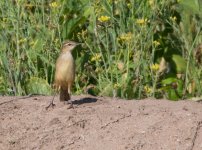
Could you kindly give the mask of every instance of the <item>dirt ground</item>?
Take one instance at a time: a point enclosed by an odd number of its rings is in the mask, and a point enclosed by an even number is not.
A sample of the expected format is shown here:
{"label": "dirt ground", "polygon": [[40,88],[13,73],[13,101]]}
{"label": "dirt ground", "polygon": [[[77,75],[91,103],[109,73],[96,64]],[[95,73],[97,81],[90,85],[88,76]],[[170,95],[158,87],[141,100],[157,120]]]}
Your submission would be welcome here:
{"label": "dirt ground", "polygon": [[49,103],[52,97],[39,96],[27,97],[0,97],[0,150],[74,150],[202,150],[202,102],[184,101],[178,101],[176,102],[164,100],[154,100],[150,99],[144,100],[124,100],[105,97],[93,97],[85,95],[80,96],[72,96],[74,108],[69,108],[69,105],[61,103],[57,96],[55,102],[56,106],[47,110],[45,108]]}

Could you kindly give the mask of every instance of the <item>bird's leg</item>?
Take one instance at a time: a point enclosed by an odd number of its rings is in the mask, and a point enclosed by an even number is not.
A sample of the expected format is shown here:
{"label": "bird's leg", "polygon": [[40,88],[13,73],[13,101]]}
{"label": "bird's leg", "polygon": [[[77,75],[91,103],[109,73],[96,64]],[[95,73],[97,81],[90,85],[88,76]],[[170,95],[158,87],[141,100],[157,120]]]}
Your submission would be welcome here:
{"label": "bird's leg", "polygon": [[70,100],[71,100],[71,86],[72,86],[70,82],[68,85],[68,92]]}
{"label": "bird's leg", "polygon": [[70,98],[68,102],[67,100],[67,104],[70,104],[69,108],[75,108],[73,106],[73,102],[71,100],[71,83],[69,83],[68,86],[68,90],[69,98]]}
{"label": "bird's leg", "polygon": [[53,102],[56,95],[56,91],[53,97],[53,98],[50,103],[46,108],[47,111],[49,107],[50,107],[54,108],[55,106],[55,104]]}

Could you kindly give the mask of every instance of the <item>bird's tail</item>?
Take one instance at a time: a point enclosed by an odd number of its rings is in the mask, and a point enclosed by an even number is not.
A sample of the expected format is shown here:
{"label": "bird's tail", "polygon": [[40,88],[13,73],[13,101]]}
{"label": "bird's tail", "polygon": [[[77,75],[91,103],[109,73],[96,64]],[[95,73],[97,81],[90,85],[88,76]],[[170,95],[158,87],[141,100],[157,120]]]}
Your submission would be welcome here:
{"label": "bird's tail", "polygon": [[68,88],[61,87],[60,90],[60,101],[66,101],[70,100],[70,96],[68,92]]}

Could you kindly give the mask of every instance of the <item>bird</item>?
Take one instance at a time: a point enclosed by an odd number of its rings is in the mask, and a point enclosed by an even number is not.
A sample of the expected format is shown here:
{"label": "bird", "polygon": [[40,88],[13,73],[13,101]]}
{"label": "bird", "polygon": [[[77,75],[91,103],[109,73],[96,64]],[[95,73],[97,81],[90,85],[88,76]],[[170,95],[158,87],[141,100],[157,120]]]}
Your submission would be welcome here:
{"label": "bird", "polygon": [[[70,100],[71,98],[71,89],[75,79],[75,63],[74,59],[72,55],[72,52],[75,47],[80,44],[81,43],[79,43],[72,41],[66,40],[62,45],[61,52],[58,58],[57,59],[55,67],[55,73],[54,86],[56,89],[56,91],[60,91],[60,96],[59,98],[61,102],[66,102]],[[45,108],[47,108],[51,106],[51,105],[54,106],[53,101],[55,96],[54,96],[50,105]]]}
{"label": "bird", "polygon": [[74,82],[75,76],[75,63],[74,59],[72,55],[72,51],[76,46],[81,44],[73,41],[65,41],[63,44],[61,51],[61,53],[56,62],[55,79],[54,83],[56,87],[56,89],[60,89],[60,101],[66,101],[70,100],[71,90],[71,88]]}

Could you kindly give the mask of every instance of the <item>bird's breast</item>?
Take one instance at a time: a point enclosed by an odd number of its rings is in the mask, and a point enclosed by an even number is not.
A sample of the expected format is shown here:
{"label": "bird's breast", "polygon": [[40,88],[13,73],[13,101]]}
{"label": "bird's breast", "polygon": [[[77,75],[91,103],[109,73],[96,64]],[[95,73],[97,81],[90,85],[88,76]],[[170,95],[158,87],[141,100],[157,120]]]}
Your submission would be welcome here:
{"label": "bird's breast", "polygon": [[56,65],[55,80],[61,82],[73,82],[75,75],[75,67],[74,60],[70,52],[65,53],[61,54],[57,60]]}

